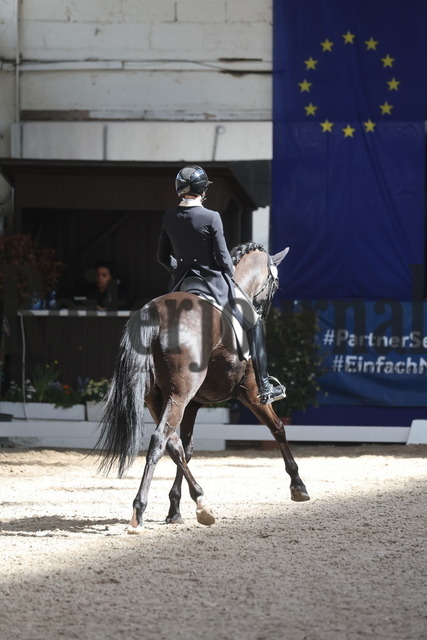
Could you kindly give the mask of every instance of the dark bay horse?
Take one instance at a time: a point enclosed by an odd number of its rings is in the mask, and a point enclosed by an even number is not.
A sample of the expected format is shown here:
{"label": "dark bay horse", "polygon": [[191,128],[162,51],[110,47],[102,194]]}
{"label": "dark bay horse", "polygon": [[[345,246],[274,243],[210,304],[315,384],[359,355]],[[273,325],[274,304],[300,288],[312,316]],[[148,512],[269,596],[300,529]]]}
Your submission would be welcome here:
{"label": "dark bay horse", "polygon": [[[261,405],[252,364],[242,356],[231,324],[217,308],[201,297],[188,292],[174,292],[156,298],[130,317],[122,336],[116,369],[106,401],[97,448],[103,449],[104,459],[100,467],[108,472],[117,464],[120,477],[131,464],[142,447],[144,401],[157,427],[150,440],[142,480],[133,504],[133,512],[128,531],[135,534],[141,531],[151,482],[156,465],[166,449],[177,466],[176,478],[169,494],[170,506],[166,521],[170,523],[181,521],[180,506],[182,478],[187,480],[191,497],[196,503],[197,520],[208,526],[215,522],[214,515],[188,466],[193,450],[193,430],[197,412],[201,406],[236,398],[249,408],[261,422],[267,426],[279,445],[291,483],[291,498],[296,501],[309,501],[309,495],[298,473],[298,468],[289,448],[284,427],[271,405]],[[261,245],[248,243],[234,249],[231,253],[235,267],[235,281],[261,315],[266,313],[278,284],[277,268],[287,251],[270,257]]]}

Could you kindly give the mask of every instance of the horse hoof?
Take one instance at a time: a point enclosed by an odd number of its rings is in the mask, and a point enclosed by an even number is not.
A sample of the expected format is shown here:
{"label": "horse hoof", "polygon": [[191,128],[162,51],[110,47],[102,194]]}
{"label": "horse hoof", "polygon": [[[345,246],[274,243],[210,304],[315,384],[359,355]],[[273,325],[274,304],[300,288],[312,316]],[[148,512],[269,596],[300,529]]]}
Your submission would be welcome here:
{"label": "horse hoof", "polygon": [[291,487],[291,500],[299,502],[302,502],[310,500],[310,497],[305,488],[303,488]]}
{"label": "horse hoof", "polygon": [[129,525],[127,529],[127,533],[131,535],[138,535],[143,533],[144,531],[144,527],[140,525],[139,525],[136,527]]}
{"label": "horse hoof", "polygon": [[207,508],[204,508],[200,510],[196,510],[196,514],[197,520],[200,524],[207,526],[213,525],[215,522],[215,518],[211,509]]}
{"label": "horse hoof", "polygon": [[215,518],[213,512],[211,508],[205,505],[204,496],[200,496],[196,501],[197,506],[196,513],[197,521],[201,524],[206,525],[204,526],[209,526],[215,523]]}
{"label": "horse hoof", "polygon": [[180,515],[177,516],[169,517],[166,517],[166,520],[165,520],[167,524],[183,524],[184,520],[183,519]]}

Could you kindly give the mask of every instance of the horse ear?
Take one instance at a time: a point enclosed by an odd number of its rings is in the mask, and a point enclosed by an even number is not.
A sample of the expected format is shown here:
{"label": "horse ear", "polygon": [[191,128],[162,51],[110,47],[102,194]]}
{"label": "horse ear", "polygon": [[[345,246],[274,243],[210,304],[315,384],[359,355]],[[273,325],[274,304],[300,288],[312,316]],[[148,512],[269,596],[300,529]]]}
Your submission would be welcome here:
{"label": "horse ear", "polygon": [[286,256],[290,249],[290,247],[286,247],[285,249],[280,252],[276,254],[271,256],[272,262],[273,260],[274,265],[278,266],[283,260]]}

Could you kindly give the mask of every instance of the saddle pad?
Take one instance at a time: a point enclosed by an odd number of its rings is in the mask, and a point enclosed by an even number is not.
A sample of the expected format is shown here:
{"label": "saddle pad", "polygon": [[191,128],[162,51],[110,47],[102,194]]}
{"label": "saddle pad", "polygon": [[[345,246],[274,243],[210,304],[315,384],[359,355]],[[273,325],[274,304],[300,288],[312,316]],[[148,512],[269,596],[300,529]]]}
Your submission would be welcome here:
{"label": "saddle pad", "polygon": [[250,357],[249,345],[247,340],[246,333],[239,322],[236,317],[232,315],[230,311],[217,303],[211,296],[208,296],[202,292],[192,291],[192,292],[200,297],[220,311],[230,324],[234,332],[240,353],[241,357],[247,361]]}
{"label": "saddle pad", "polygon": [[[242,357],[247,360],[250,356],[249,345],[247,339],[246,332],[237,318],[228,308],[224,307],[217,303],[210,293],[209,287],[205,283],[202,278],[195,276],[187,276],[181,283],[179,290],[196,295],[202,298],[219,310],[232,326],[240,351]],[[255,309],[245,294],[238,288],[234,288],[234,296],[236,305],[243,317],[247,327],[251,327],[255,326],[259,318]]]}

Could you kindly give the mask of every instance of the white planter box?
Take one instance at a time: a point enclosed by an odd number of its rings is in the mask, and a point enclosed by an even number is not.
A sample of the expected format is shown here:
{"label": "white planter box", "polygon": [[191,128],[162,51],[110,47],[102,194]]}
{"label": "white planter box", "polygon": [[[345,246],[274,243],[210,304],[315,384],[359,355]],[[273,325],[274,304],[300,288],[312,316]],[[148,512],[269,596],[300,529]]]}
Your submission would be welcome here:
{"label": "white planter box", "polygon": [[[220,408],[215,407],[207,408],[205,407],[198,410],[195,424],[209,424],[213,425],[224,424],[229,424],[229,409],[220,407]],[[148,424],[153,423],[152,418],[147,408],[145,408],[144,413],[144,423]]]}
{"label": "white planter box", "polygon": [[230,420],[229,415],[229,409],[222,407],[206,407],[199,409],[196,419],[196,424],[229,424]]}
{"label": "white planter box", "polygon": [[86,419],[91,422],[100,422],[103,410],[104,404],[103,402],[87,401],[86,404]]}
{"label": "white planter box", "polygon": [[[99,423],[101,419],[103,413],[104,407],[104,402],[86,401],[86,420],[90,422],[94,422]],[[154,423],[148,410],[145,407],[144,412],[144,418],[143,416],[144,423]]]}
{"label": "white planter box", "polygon": [[[196,422],[196,424],[229,424],[229,408],[223,408],[211,407],[209,408],[201,408],[198,412]],[[103,402],[98,402],[88,401],[86,404],[86,415],[88,421],[99,422],[101,418],[103,409]],[[144,408],[144,423],[154,423],[148,410]]]}
{"label": "white planter box", "polygon": [[83,404],[75,405],[69,408],[55,407],[55,405],[47,403],[26,403],[24,408],[24,403],[20,402],[8,402],[2,401],[0,404],[0,412],[5,413],[12,414],[13,418],[18,419],[55,420],[64,420],[85,421],[85,407]]}

